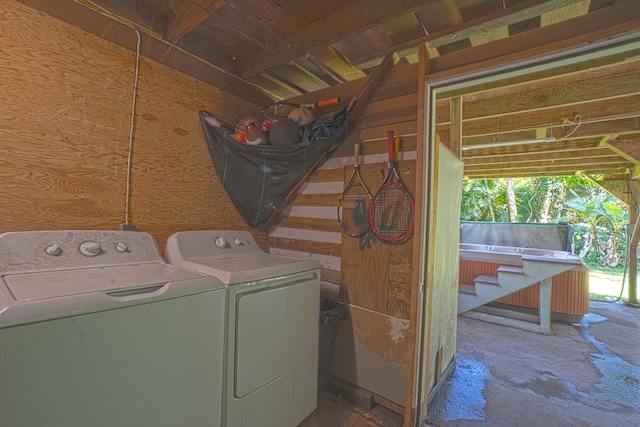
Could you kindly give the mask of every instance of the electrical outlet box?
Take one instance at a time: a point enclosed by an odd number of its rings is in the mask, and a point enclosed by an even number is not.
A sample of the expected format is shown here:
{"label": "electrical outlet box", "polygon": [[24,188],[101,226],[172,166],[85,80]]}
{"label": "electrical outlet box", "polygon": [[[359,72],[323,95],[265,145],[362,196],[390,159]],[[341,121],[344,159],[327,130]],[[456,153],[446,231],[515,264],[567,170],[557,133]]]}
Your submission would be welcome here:
{"label": "electrical outlet box", "polygon": [[119,231],[137,231],[135,224],[120,224],[119,227]]}

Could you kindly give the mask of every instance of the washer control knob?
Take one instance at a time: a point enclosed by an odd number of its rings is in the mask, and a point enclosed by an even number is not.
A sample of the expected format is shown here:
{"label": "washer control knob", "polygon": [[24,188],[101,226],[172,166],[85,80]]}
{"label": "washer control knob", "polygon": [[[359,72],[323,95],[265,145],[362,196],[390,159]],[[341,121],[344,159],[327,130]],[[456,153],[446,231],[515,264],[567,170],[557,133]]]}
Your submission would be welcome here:
{"label": "washer control knob", "polygon": [[116,251],[121,253],[128,252],[128,246],[124,243],[122,242],[118,242],[116,245]]}
{"label": "washer control knob", "polygon": [[46,253],[53,256],[57,256],[61,253],[62,249],[60,245],[56,243],[52,244],[46,248]]}
{"label": "washer control knob", "polygon": [[234,244],[237,246],[242,246],[243,244],[243,243],[239,238],[235,238],[234,240]]}
{"label": "washer control knob", "polygon": [[101,250],[100,244],[96,242],[92,241],[85,241],[87,242],[83,242],[80,246],[80,251],[83,255],[88,256],[96,256],[100,254]]}
{"label": "washer control knob", "polygon": [[223,249],[227,247],[227,243],[226,239],[222,236],[219,237],[215,239],[215,243],[217,247]]}

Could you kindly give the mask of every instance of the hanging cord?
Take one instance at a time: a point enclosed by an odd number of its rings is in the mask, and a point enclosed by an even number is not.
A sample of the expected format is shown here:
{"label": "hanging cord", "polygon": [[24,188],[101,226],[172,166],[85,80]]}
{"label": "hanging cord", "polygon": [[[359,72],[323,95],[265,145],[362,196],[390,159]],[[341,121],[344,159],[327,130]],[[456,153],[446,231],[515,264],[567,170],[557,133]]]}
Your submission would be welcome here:
{"label": "hanging cord", "polygon": [[137,39],[134,82],[132,101],[131,114],[131,123],[129,135],[129,143],[127,164],[126,179],[125,208],[125,216],[124,223],[129,225],[129,218],[131,187],[131,175],[133,146],[133,138],[135,126],[135,116],[137,93],[139,73],[141,38],[140,31],[136,28],[132,28],[136,31]]}
{"label": "hanging cord", "polygon": [[562,119],[563,125],[575,125],[575,127],[566,135],[565,135],[558,139],[559,140],[567,139],[568,138],[575,133],[582,123],[582,119],[581,115],[576,115],[573,120],[569,120],[568,118],[564,118]]}
{"label": "hanging cord", "polygon": [[590,301],[604,302],[609,303],[614,303],[620,301],[624,292],[624,289],[626,280],[626,276],[628,265],[628,258],[629,244],[629,240],[627,237],[626,248],[626,253],[623,270],[623,274],[621,288],[618,297],[612,300],[607,299],[595,298],[589,298]]}

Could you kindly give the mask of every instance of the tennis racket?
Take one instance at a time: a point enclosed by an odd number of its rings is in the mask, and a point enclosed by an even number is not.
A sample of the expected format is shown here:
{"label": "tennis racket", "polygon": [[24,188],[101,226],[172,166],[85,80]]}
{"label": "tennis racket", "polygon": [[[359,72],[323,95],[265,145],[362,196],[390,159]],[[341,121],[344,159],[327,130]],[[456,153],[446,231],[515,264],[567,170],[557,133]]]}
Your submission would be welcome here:
{"label": "tennis racket", "polygon": [[359,237],[367,233],[369,226],[368,213],[372,195],[362,178],[360,171],[360,161],[361,147],[360,143],[354,143],[354,169],[350,181],[338,200],[337,209],[338,217],[338,221],[343,232],[349,236],[354,237]]}
{"label": "tennis racket", "polygon": [[369,214],[370,228],[379,239],[386,242],[401,242],[410,236],[414,228],[414,216],[415,202],[413,197],[400,177],[396,160],[399,143],[399,138],[394,142],[394,131],[387,131],[388,145],[389,169],[370,205]]}
{"label": "tennis racket", "polygon": [[270,120],[277,120],[287,118],[291,111],[297,108],[305,108],[312,109],[337,104],[341,101],[339,97],[329,99],[310,104],[304,104],[281,102],[271,104],[263,108],[262,112],[265,117]]}

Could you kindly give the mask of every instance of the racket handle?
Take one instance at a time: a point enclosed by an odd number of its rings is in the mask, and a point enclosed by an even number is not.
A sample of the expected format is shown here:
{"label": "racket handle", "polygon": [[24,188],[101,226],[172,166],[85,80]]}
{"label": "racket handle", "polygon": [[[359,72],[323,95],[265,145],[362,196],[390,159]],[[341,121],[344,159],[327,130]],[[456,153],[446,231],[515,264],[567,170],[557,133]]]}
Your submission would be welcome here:
{"label": "racket handle", "polygon": [[354,167],[359,167],[360,163],[361,147],[360,143],[358,142],[354,144]]}
{"label": "racket handle", "polygon": [[395,137],[394,142],[395,140],[394,155],[394,159],[397,163],[399,160],[399,155],[401,138],[399,137]]}
{"label": "racket handle", "polygon": [[389,130],[388,132],[387,130],[388,146],[388,158],[389,162],[394,161],[394,132],[393,130]]}
{"label": "racket handle", "polygon": [[317,108],[318,107],[322,107],[330,105],[338,104],[340,102],[340,98],[338,97],[334,97],[336,98],[326,99],[328,100],[319,101],[315,104]]}

